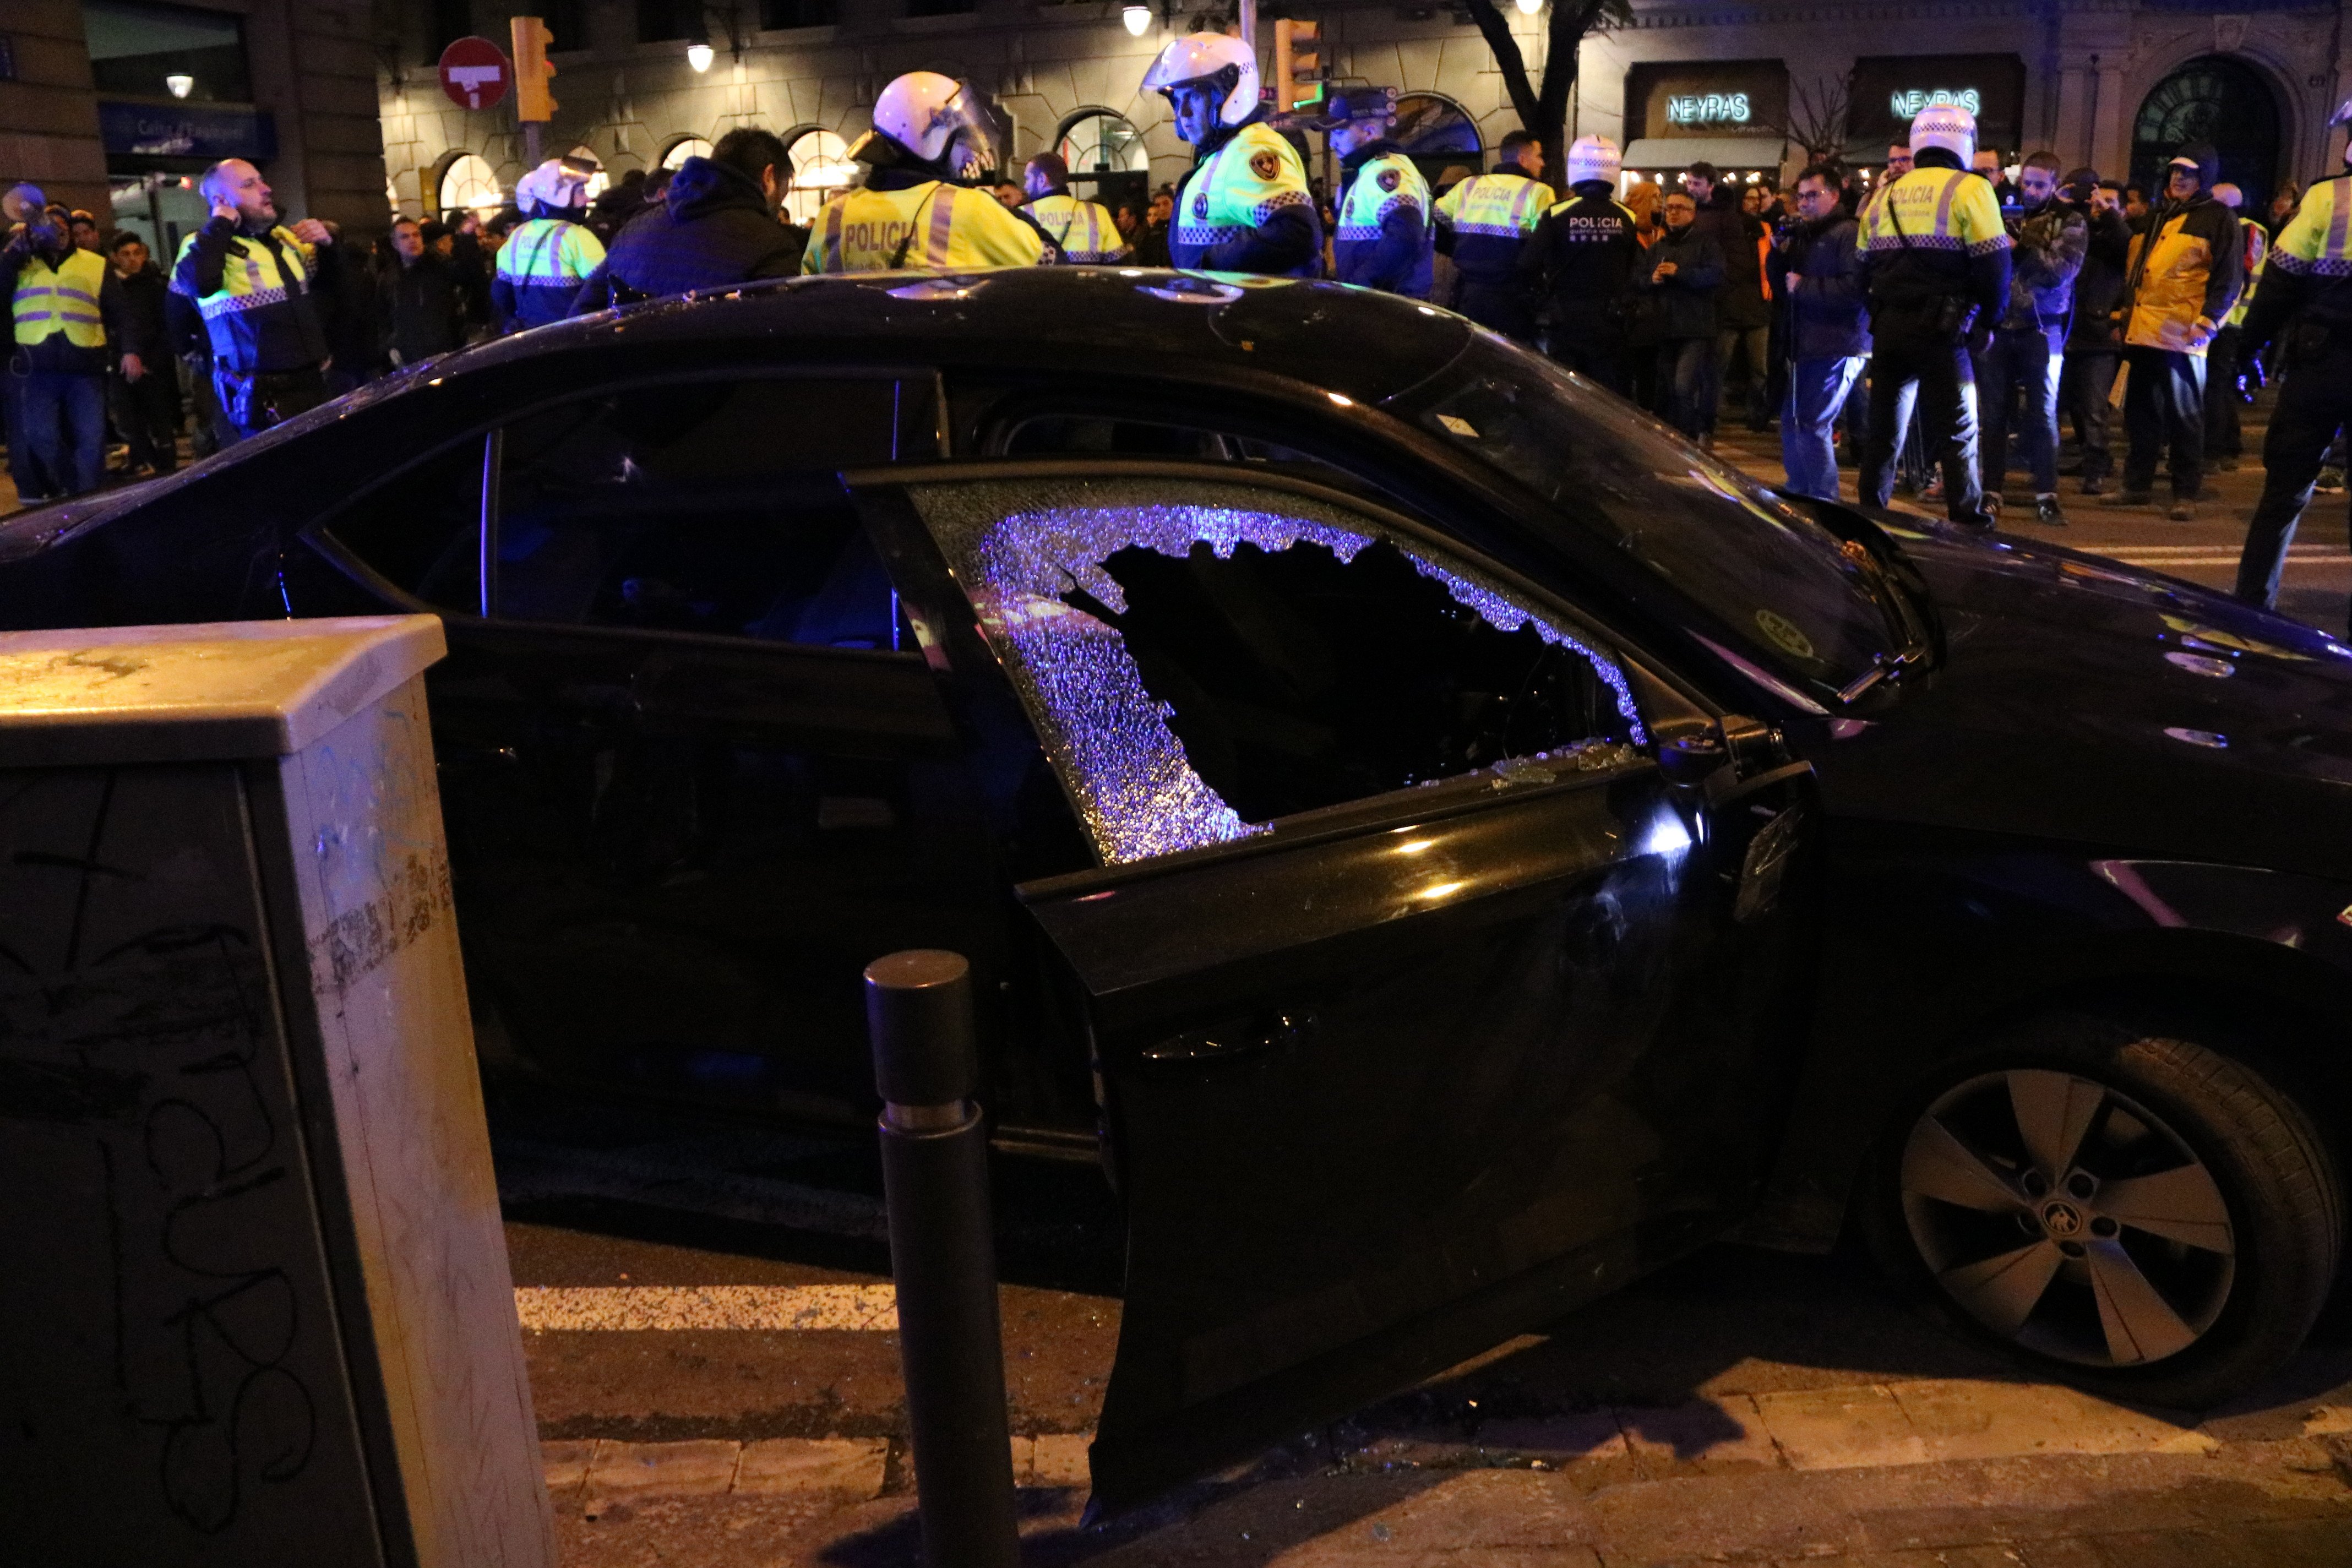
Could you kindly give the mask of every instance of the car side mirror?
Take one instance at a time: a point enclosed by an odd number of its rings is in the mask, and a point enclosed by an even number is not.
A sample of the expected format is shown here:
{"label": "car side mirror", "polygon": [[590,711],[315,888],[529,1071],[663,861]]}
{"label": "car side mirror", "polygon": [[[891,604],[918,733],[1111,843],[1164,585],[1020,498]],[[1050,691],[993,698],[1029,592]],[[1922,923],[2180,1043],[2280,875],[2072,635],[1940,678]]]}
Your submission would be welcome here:
{"label": "car side mirror", "polygon": [[1729,752],[1719,734],[1711,731],[1665,740],[1658,746],[1656,756],[1661,772],[1672,784],[1686,787],[1700,785],[1729,763]]}

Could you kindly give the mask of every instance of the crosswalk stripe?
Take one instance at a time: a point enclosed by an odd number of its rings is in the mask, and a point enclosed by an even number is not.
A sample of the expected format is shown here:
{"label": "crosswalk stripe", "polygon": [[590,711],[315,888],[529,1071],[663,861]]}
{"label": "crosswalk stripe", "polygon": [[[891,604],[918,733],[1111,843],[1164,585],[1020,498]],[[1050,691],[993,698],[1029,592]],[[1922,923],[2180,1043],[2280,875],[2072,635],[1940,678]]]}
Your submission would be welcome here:
{"label": "crosswalk stripe", "polygon": [[520,1326],[529,1331],[604,1331],[704,1330],[790,1331],[897,1331],[898,1324],[894,1287],[887,1283],[787,1286],[723,1286],[520,1287],[514,1291]]}

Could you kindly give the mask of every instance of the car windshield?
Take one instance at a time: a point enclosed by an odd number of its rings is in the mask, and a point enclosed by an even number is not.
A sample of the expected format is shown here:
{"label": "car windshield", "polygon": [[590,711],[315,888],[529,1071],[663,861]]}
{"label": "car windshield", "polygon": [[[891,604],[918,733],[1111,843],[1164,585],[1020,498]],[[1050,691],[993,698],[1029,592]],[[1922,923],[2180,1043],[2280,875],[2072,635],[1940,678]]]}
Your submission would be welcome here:
{"label": "car windshield", "polygon": [[1485,461],[1556,505],[1560,512],[1631,555],[1711,615],[1737,646],[1718,648],[1738,662],[1833,692],[1869,674],[1883,658],[1902,652],[1896,612],[1874,565],[1813,520],[1739,473],[1679,440],[1643,416],[1532,354],[1515,352],[1480,337],[1444,372],[1389,402],[1391,410]]}

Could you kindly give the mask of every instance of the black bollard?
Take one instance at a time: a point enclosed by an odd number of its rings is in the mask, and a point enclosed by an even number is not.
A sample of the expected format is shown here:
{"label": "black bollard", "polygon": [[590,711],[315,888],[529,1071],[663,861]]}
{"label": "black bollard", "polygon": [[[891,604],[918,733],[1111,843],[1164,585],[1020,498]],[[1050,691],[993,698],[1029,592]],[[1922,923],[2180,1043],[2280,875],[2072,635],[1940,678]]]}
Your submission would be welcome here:
{"label": "black bollard", "polygon": [[973,1100],[979,1074],[967,961],[950,952],[916,949],[877,959],[866,969],[867,1013],[877,1089],[886,1102],[879,1131],[903,1371],[912,1438],[924,1562],[931,1568],[1017,1568],[1019,1554],[989,1194],[984,1121]]}

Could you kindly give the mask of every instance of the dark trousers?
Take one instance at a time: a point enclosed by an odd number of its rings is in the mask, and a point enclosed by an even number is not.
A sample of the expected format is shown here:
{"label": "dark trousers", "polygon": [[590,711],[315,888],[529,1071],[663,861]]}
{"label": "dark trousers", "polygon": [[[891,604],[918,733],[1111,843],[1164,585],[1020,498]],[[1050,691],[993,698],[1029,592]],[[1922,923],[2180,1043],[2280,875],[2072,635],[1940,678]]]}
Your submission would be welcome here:
{"label": "dark trousers", "polygon": [[131,468],[148,468],[157,474],[170,473],[177,465],[176,445],[181,423],[181,407],[175,369],[169,362],[146,368],[139,382],[125,381],[119,374],[109,378],[108,389],[114,422],[128,446],[127,462]]}
{"label": "dark trousers", "polygon": [[37,371],[23,377],[19,384],[21,435],[34,468],[47,480],[43,493],[52,500],[97,490],[105,474],[104,378],[101,374]]}
{"label": "dark trousers", "polygon": [[1562,304],[1557,308],[1549,344],[1550,357],[1568,369],[1622,395],[1626,390],[1623,370],[1624,355],[1621,325],[1613,313]]}
{"label": "dark trousers", "polygon": [[2263,446],[2264,487],[2250,522],[2238,572],[2234,595],[2243,602],[2266,607],[2274,605],[2284,563],[2321,467],[2352,412],[2352,333],[2338,333],[2317,353],[2297,359],[2282,381]]}
{"label": "dark trousers", "polygon": [[2037,496],[2055,494],[2058,390],[2062,357],[2055,332],[2026,329],[1997,331],[1984,353],[1971,355],[1981,426],[1979,442],[1983,489],[1997,496],[2004,485],[2008,468],[2011,414],[2021,392],[2021,423],[2017,431],[2022,458]]}
{"label": "dark trousers", "polygon": [[2203,458],[2207,460],[2242,456],[2242,443],[2237,381],[2243,329],[2236,326],[2221,327],[2209,345],[2205,366]]}
{"label": "dark trousers", "polygon": [[1527,289],[1513,279],[1484,280],[1462,275],[1457,289],[1454,310],[1472,321],[1520,342],[1531,342],[1535,335],[1535,310]]}
{"label": "dark trousers", "polygon": [[322,374],[318,369],[244,375],[215,366],[214,384],[225,421],[239,438],[250,437],[326,403],[330,396]]}
{"label": "dark trousers", "polygon": [[1895,447],[1902,432],[1905,393],[1916,386],[1919,423],[1927,451],[1942,470],[1948,514],[1954,521],[1982,527],[1990,523],[1981,506],[1975,390],[1968,353],[1962,345],[1937,337],[1914,337],[1880,332],[1874,337],[1870,395],[1870,420],[1861,474],[1861,500],[1885,508],[1892,497]]}
{"label": "dark trousers", "polygon": [[1717,336],[1716,353],[1711,368],[1711,383],[1706,400],[1706,428],[1712,432],[1717,424],[1723,388],[1727,385],[1729,367],[1735,353],[1744,352],[1745,372],[1746,423],[1759,427],[1769,416],[1769,327],[1760,325],[1753,328],[1719,330]]}
{"label": "dark trousers", "polygon": [[1662,417],[1694,441],[1708,427],[1706,400],[1714,389],[1712,369],[1716,346],[1711,339],[1685,339],[1662,342],[1657,352],[1657,381]]}
{"label": "dark trousers", "polygon": [[2085,480],[2105,479],[2114,469],[2109,443],[2110,400],[2121,360],[2120,351],[2112,349],[2071,350],[2065,353],[2062,384],[2062,400],[2082,451],[2082,475]]}
{"label": "dark trousers", "polygon": [[2193,500],[2201,489],[2203,444],[2203,360],[2196,355],[2148,347],[2131,346],[2123,351],[2128,372],[2124,409],[2128,444],[2122,485],[2126,493],[2138,494],[2152,489],[2159,447],[2168,447],[2168,467],[2175,500]]}

